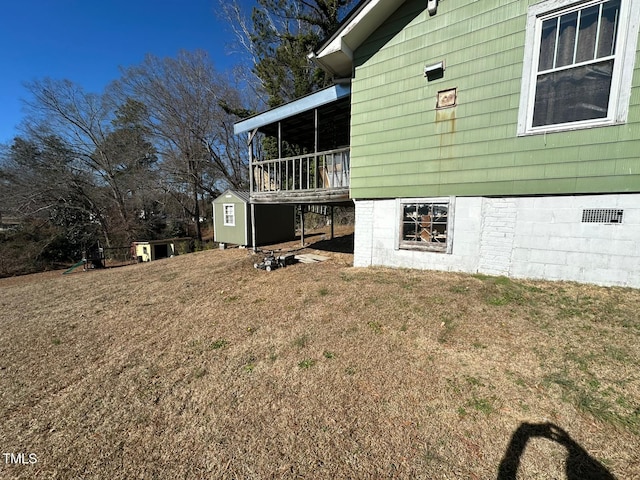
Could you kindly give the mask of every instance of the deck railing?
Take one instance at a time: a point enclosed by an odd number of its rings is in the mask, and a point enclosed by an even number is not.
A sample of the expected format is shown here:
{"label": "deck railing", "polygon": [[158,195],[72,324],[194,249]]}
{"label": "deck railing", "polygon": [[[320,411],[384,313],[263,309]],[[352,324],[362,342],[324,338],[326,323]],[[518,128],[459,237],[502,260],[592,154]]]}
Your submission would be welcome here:
{"label": "deck railing", "polygon": [[274,192],[319,191],[348,188],[350,180],[350,148],[344,148],[273,160],[259,161],[252,162],[253,178],[252,193]]}

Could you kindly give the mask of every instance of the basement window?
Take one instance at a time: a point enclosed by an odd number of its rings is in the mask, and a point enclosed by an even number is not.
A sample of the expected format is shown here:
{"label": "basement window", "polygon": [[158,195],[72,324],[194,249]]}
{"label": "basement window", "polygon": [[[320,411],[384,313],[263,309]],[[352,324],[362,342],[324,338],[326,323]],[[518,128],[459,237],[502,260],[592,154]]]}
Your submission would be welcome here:
{"label": "basement window", "polygon": [[404,249],[411,249],[447,253],[451,253],[451,235],[452,199],[404,199],[399,201],[400,221],[399,243],[397,248]]}
{"label": "basement window", "polygon": [[233,204],[225,204],[223,205],[224,213],[224,226],[235,226],[235,205]]}
{"label": "basement window", "polygon": [[582,215],[582,223],[599,223],[618,224],[622,223],[623,217],[623,210],[619,209],[584,209]]}

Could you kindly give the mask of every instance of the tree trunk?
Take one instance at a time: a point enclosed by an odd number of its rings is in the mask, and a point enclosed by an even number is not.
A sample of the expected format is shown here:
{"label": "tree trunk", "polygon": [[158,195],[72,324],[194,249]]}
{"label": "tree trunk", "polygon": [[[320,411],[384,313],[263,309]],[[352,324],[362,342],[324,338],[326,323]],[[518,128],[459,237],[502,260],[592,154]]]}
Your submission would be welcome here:
{"label": "tree trunk", "polygon": [[198,242],[202,242],[202,235],[200,221],[200,212],[199,203],[198,188],[198,184],[197,179],[194,179],[194,200],[195,204],[194,211],[195,222],[196,232],[196,237]]}

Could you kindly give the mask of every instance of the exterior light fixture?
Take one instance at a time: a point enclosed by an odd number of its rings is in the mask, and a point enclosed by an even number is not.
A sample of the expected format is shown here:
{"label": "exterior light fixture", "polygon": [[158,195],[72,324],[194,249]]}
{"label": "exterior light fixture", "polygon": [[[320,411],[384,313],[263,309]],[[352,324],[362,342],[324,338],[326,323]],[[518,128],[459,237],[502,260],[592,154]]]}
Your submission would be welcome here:
{"label": "exterior light fixture", "polygon": [[445,64],[444,60],[437,63],[431,65],[425,66],[424,72],[424,76],[426,77],[428,81],[434,80],[444,77]]}
{"label": "exterior light fixture", "polygon": [[430,16],[432,16],[436,14],[437,10],[438,0],[427,0],[427,10]]}

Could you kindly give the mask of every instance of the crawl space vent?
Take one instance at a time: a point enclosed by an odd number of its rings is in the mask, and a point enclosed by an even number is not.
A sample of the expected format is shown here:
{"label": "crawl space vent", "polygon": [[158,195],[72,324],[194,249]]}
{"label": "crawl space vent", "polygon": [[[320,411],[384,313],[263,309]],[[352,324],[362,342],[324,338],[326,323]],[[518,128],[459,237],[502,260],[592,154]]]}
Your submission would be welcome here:
{"label": "crawl space vent", "polygon": [[623,215],[623,210],[619,209],[584,209],[582,216],[582,223],[610,223],[617,224],[622,223]]}

